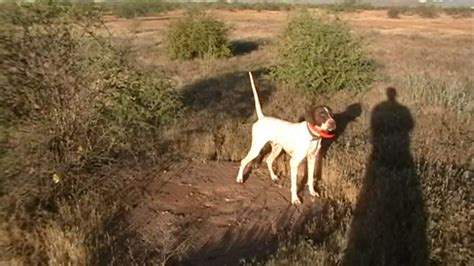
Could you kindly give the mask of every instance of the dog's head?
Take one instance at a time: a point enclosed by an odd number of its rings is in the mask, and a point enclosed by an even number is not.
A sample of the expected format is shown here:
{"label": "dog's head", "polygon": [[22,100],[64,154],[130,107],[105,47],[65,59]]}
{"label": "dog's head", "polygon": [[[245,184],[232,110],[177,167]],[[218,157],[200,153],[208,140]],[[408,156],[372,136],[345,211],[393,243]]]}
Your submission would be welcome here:
{"label": "dog's head", "polygon": [[306,111],[305,116],[305,120],[312,125],[314,125],[318,127],[322,130],[327,132],[331,132],[335,130],[336,128],[336,122],[334,118],[334,115],[330,107],[321,105],[313,107]]}

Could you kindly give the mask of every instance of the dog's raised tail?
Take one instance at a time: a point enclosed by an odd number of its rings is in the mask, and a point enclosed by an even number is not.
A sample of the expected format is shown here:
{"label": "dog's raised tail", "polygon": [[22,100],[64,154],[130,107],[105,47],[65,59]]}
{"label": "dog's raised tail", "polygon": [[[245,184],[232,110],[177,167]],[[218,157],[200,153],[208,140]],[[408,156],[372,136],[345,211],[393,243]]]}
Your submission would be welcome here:
{"label": "dog's raised tail", "polygon": [[263,114],[262,112],[260,103],[256,88],[254,82],[253,77],[251,72],[249,72],[249,75],[251,83],[253,93],[255,102],[255,106],[258,119],[259,119],[265,116]]}

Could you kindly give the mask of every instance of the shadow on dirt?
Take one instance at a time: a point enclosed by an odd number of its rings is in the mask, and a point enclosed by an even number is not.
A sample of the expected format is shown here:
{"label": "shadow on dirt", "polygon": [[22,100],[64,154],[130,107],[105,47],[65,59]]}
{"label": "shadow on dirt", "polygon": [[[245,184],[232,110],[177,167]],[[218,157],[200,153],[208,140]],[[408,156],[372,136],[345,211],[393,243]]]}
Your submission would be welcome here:
{"label": "shadow on dirt", "polygon": [[[229,73],[197,81],[181,88],[181,94],[182,100],[187,110],[184,118],[179,121],[179,136],[172,135],[170,139],[178,149],[192,156],[198,156],[213,160],[228,160],[240,157],[239,153],[242,148],[241,142],[246,142],[246,134],[255,118],[255,103],[247,70],[240,72]],[[275,90],[272,83],[260,77],[268,71],[264,69],[251,70],[257,87],[260,101],[262,105],[266,104]],[[233,143],[234,147],[230,148],[227,143]]]}
{"label": "shadow on dirt", "polygon": [[371,137],[372,151],[367,164],[366,172],[358,198],[350,230],[349,241],[347,249],[342,265],[425,265],[427,260],[426,215],[423,197],[413,158],[410,151],[410,138],[409,133],[414,129],[414,121],[408,108],[397,102],[395,88],[387,88],[387,100],[380,103],[373,109],[371,119]]}
{"label": "shadow on dirt", "polygon": [[[303,234],[306,240],[311,240],[315,243],[320,243],[332,233],[336,230],[341,215],[338,212],[335,202],[326,201],[322,203],[308,204],[301,208],[297,208],[290,205],[280,213],[278,220],[270,224],[262,224],[256,223],[248,230],[241,230],[238,225],[239,222],[251,219],[262,214],[257,210],[249,211],[245,208],[239,216],[235,226],[230,227],[220,239],[204,245],[194,250],[187,257],[182,260],[173,262],[174,265],[239,265],[244,261],[257,263],[262,262],[275,253],[281,244],[295,244],[302,239]],[[317,230],[308,230],[308,226],[311,226]],[[328,220],[333,221],[328,223]]]}
{"label": "shadow on dirt", "polygon": [[[214,119],[247,118],[255,113],[255,106],[249,78],[248,72],[235,72],[207,79],[200,80],[194,83],[187,85],[182,88],[182,96],[185,106],[196,112],[204,111],[208,113],[212,121],[209,122],[215,123]],[[252,70],[258,91],[260,100],[263,106],[267,102],[273,90],[273,86],[259,77],[267,71],[263,69]]]}
{"label": "shadow on dirt", "polygon": [[[178,195],[170,195],[180,199],[175,208],[172,203],[163,208],[162,204],[170,194],[184,194],[189,194],[194,186],[186,182],[201,178],[195,175],[191,178],[175,181],[181,177],[175,174],[183,171],[171,172],[170,176],[151,185],[144,186],[141,190],[143,194],[139,206],[143,211],[124,210],[121,215],[111,219],[112,223],[107,228],[107,237],[99,241],[104,244],[99,253],[99,265],[121,265],[129,263],[135,265],[160,265],[168,254],[172,254],[165,265],[239,265],[244,260],[256,262],[262,262],[275,253],[281,244],[294,245],[303,239],[312,240],[314,244],[321,243],[339,227],[346,210],[335,201],[317,198],[314,202],[306,202],[300,207],[291,206],[287,200],[278,199],[272,204],[267,196],[277,197],[274,191],[279,189],[269,184],[258,188],[246,196],[251,203],[238,204],[241,208],[234,212],[231,206],[236,203],[231,201],[221,203],[221,210],[203,206],[223,197],[219,192],[220,186],[216,187],[215,198],[197,203],[198,199],[206,190],[196,189],[193,194],[198,197],[193,201]],[[216,223],[216,219],[227,215],[229,224]],[[170,189],[170,180],[174,187],[179,189]],[[269,192],[262,195],[261,189]],[[171,227],[177,229],[171,231],[166,228]],[[185,170],[182,176],[188,176]]]}
{"label": "shadow on dirt", "polygon": [[259,46],[263,43],[264,43],[264,40],[254,40],[238,39],[240,40],[235,40],[231,41],[230,46],[231,51],[233,56],[239,56],[251,53],[252,52],[258,50]]}

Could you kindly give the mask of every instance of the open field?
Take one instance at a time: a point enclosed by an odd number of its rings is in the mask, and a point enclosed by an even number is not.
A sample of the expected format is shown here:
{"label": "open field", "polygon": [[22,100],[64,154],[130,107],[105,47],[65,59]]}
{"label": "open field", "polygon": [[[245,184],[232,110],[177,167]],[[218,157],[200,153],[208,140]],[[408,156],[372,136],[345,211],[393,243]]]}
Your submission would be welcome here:
{"label": "open field", "polygon": [[[474,61],[474,18],[454,18],[444,15],[434,19],[402,14],[399,19],[388,19],[386,9],[337,14],[351,26],[354,35],[364,37],[366,47],[376,64],[375,81],[364,91],[345,90],[308,97],[295,93],[293,88],[264,79],[268,69],[275,63],[278,39],[287,24],[289,11],[224,10],[207,11],[231,27],[232,57],[220,59],[171,60],[166,54],[164,40],[169,24],[185,14],[182,10],[170,11],[156,16],[128,19],[107,15],[103,20],[114,42],[129,45],[138,64],[163,71],[180,94],[185,110],[179,122],[169,125],[160,133],[155,156],[150,160],[118,161],[96,171],[78,174],[89,189],[107,197],[95,201],[81,195],[74,199],[78,206],[88,205],[87,213],[72,217],[73,212],[46,206],[44,212],[54,212],[62,226],[48,225],[28,231],[26,224],[16,227],[7,223],[15,221],[12,214],[1,226],[0,247],[8,248],[8,256],[0,259],[7,264],[29,264],[28,256],[51,263],[54,256],[72,264],[137,265],[237,265],[241,263],[275,265],[361,265],[385,263],[391,265],[469,265],[473,262],[472,239],[473,131],[472,116],[474,105],[472,98]],[[323,156],[319,157],[316,188],[322,197],[312,199],[305,186],[304,167],[300,167],[300,196],[304,204],[299,207],[291,206],[288,155],[279,156],[274,167],[280,177],[278,182],[271,182],[265,163],[256,163],[245,183],[241,186],[235,182],[239,162],[249,149],[251,125],[256,118],[247,71],[254,73],[265,114],[296,122],[308,104],[323,103],[331,106],[337,115],[337,139],[324,143]],[[109,208],[102,226],[88,236],[66,222],[71,217],[87,220],[98,220],[103,208]],[[29,234],[46,235],[46,256],[36,244],[24,240]],[[387,87],[396,88],[398,95],[397,102],[390,102],[384,93]],[[13,207],[16,195],[4,188],[0,195]],[[12,243],[25,241],[20,248]],[[28,195],[28,189],[18,190]],[[99,34],[109,36],[103,29]],[[92,248],[86,245],[99,242]],[[314,8],[315,13],[325,12]]]}

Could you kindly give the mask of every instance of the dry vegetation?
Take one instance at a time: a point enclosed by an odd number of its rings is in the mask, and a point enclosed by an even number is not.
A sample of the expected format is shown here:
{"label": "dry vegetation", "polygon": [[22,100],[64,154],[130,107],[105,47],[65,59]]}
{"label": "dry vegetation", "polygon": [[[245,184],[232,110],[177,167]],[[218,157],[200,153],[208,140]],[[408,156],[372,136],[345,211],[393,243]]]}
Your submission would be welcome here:
{"label": "dry vegetation", "polygon": [[[354,31],[355,36],[365,38],[365,48],[375,63],[374,82],[358,90],[348,88],[309,95],[298,93],[293,87],[268,80],[266,75],[277,60],[278,38],[285,30],[288,12],[279,8],[244,10],[221,8],[211,9],[212,15],[230,26],[231,58],[197,58],[189,60],[173,60],[168,56],[164,38],[171,23],[185,14],[181,9],[150,18],[123,19],[98,13],[86,6],[70,8],[39,6],[28,9],[3,9],[0,52],[1,68],[0,145],[0,262],[10,264],[112,264],[154,264],[192,260],[194,238],[184,238],[177,226],[181,217],[162,212],[156,212],[155,234],[140,235],[127,224],[135,207],[154,198],[146,196],[143,187],[159,184],[162,170],[183,161],[198,164],[212,160],[222,164],[239,161],[246,153],[250,140],[249,131],[255,116],[247,70],[255,73],[265,113],[295,122],[308,104],[325,102],[338,113],[338,139],[325,145],[325,157],[317,186],[324,198],[308,208],[324,209],[319,218],[306,217],[298,234],[281,232],[274,240],[279,246],[260,257],[253,253],[243,258],[247,264],[286,265],[362,265],[369,264],[408,265],[469,265],[472,261],[472,202],[473,158],[471,121],[473,109],[472,18],[442,16],[425,19],[400,11],[398,20],[387,18],[387,10],[338,14]],[[285,180],[288,175],[287,156],[281,155],[275,168]],[[195,236],[214,233],[215,228],[200,231],[195,220],[184,228]],[[234,182],[234,168],[224,168],[225,179],[221,185]],[[387,101],[386,87],[397,88],[397,102]],[[258,243],[249,241],[241,245],[254,250]],[[126,17],[146,14],[125,10]],[[311,10],[316,13],[331,16],[320,10]],[[288,191],[286,187],[274,190]]]}

